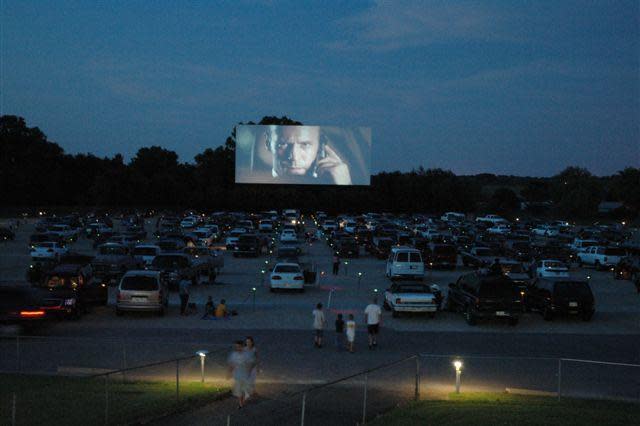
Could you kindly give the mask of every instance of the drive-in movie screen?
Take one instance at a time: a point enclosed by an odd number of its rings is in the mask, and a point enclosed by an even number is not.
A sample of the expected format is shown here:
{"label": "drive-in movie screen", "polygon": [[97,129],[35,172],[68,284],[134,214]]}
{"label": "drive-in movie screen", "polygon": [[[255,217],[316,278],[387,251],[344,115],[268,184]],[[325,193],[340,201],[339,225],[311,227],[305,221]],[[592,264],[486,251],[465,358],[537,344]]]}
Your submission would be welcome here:
{"label": "drive-in movie screen", "polygon": [[290,184],[323,185],[370,185],[371,145],[371,129],[367,127],[299,126],[255,125],[241,125],[236,128],[237,149],[236,154],[236,170],[235,179],[237,183]]}

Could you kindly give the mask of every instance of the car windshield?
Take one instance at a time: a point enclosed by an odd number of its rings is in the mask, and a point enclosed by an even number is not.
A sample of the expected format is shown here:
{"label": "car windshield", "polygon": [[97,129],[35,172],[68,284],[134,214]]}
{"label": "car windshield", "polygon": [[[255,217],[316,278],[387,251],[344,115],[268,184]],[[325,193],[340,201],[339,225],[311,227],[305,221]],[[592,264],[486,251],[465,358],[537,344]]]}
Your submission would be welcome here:
{"label": "car windshield", "polygon": [[394,288],[396,289],[392,289],[394,293],[431,293],[431,289],[427,286],[421,285],[400,285],[396,287]]}
{"label": "car windshield", "polygon": [[301,271],[300,270],[299,266],[295,265],[277,265],[274,269],[273,273],[298,273]]}
{"label": "car windshield", "polygon": [[47,242],[41,242],[43,243],[39,243],[35,244],[35,247],[44,248],[51,248],[53,247],[53,243]]}
{"label": "car windshield", "polygon": [[557,297],[569,297],[573,296],[588,297],[592,297],[591,291],[587,283],[583,282],[575,281],[568,281],[566,282],[557,282],[554,287],[554,295]]}
{"label": "car windshield", "polygon": [[122,279],[121,286],[121,290],[142,291],[153,291],[158,289],[158,282],[156,278],[151,276],[126,276]]}
{"label": "car windshield", "polygon": [[604,254],[608,256],[625,256],[626,253],[624,249],[618,248],[612,247],[614,248],[607,248],[604,250]]}
{"label": "car windshield", "polygon": [[151,247],[138,247],[134,249],[134,254],[140,256],[152,256],[156,255],[156,249]]}
{"label": "car windshield", "polygon": [[522,273],[523,271],[522,265],[519,263],[516,263],[512,264],[501,264],[501,266],[503,273]]}
{"label": "car windshield", "polygon": [[124,255],[126,254],[126,250],[124,247],[116,246],[104,246],[99,249],[99,253],[103,255]]}
{"label": "car windshield", "polygon": [[565,266],[563,263],[559,262],[545,262],[545,267],[548,268],[565,268]]}
{"label": "car windshield", "polygon": [[184,268],[188,266],[188,261],[185,257],[179,256],[156,256],[153,261],[153,266],[160,268],[166,268],[177,269]]}

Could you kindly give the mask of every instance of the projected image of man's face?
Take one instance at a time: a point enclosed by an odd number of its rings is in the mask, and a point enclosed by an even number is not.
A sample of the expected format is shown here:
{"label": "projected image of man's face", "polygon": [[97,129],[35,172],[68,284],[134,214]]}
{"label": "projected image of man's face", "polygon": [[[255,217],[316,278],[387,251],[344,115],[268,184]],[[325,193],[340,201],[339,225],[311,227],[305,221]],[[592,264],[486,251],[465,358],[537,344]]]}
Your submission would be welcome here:
{"label": "projected image of man's face", "polygon": [[287,175],[300,176],[308,174],[316,161],[318,154],[320,142],[320,133],[318,127],[310,126],[291,126],[289,127],[284,127],[279,138],[275,143],[272,151],[274,163],[274,169],[278,175]]}

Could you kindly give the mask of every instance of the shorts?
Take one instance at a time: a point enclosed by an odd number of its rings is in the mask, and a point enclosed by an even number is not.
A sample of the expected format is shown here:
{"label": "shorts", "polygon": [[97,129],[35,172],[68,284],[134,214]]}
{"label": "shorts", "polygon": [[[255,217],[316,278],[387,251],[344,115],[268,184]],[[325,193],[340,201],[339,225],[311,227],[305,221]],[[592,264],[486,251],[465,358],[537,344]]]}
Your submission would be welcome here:
{"label": "shorts", "polygon": [[323,329],[315,329],[315,336],[321,338],[323,337]]}
{"label": "shorts", "polygon": [[370,334],[377,335],[379,331],[379,324],[369,324],[367,327],[368,333]]}

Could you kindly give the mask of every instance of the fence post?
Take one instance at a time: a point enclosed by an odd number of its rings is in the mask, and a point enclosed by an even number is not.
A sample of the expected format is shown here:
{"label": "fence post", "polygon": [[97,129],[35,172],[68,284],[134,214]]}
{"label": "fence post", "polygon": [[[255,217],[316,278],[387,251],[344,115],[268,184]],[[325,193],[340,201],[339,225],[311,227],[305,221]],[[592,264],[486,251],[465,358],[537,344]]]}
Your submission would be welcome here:
{"label": "fence post", "polygon": [[230,415],[227,415],[227,418],[226,425],[229,426],[231,425],[231,420]]}
{"label": "fence post", "polygon": [[557,394],[558,400],[560,399],[561,395],[561,387],[562,371],[561,367],[562,365],[562,361],[561,357],[558,361],[558,375]]}
{"label": "fence post", "polygon": [[16,336],[16,371],[18,371],[19,372],[21,368],[20,355],[21,357],[20,350],[20,335]]}
{"label": "fence post", "polygon": [[420,397],[420,362],[419,357],[417,354],[415,360],[416,361],[415,365],[416,369],[415,374],[415,390],[414,397],[415,401],[419,401]]}
{"label": "fence post", "polygon": [[176,405],[179,401],[179,360],[176,360]]}
{"label": "fence post", "polygon": [[123,372],[122,374],[123,382],[126,381],[126,374],[125,370],[127,369],[127,363],[126,346],[126,342],[123,342],[122,346],[123,366]]}
{"label": "fence post", "polygon": [[109,424],[109,402],[108,381],[108,375],[105,375],[105,405],[104,422],[105,426]]}
{"label": "fence post", "polygon": [[11,425],[14,426],[16,425],[16,393],[14,392],[12,396],[12,400],[11,417]]}
{"label": "fence post", "polygon": [[307,392],[303,393],[302,403],[301,418],[301,426],[304,426],[305,419],[306,401],[306,393]]}
{"label": "fence post", "polygon": [[366,410],[367,400],[368,380],[368,373],[365,373],[364,378],[365,379],[364,386],[363,408],[362,413],[362,425],[366,424]]}

